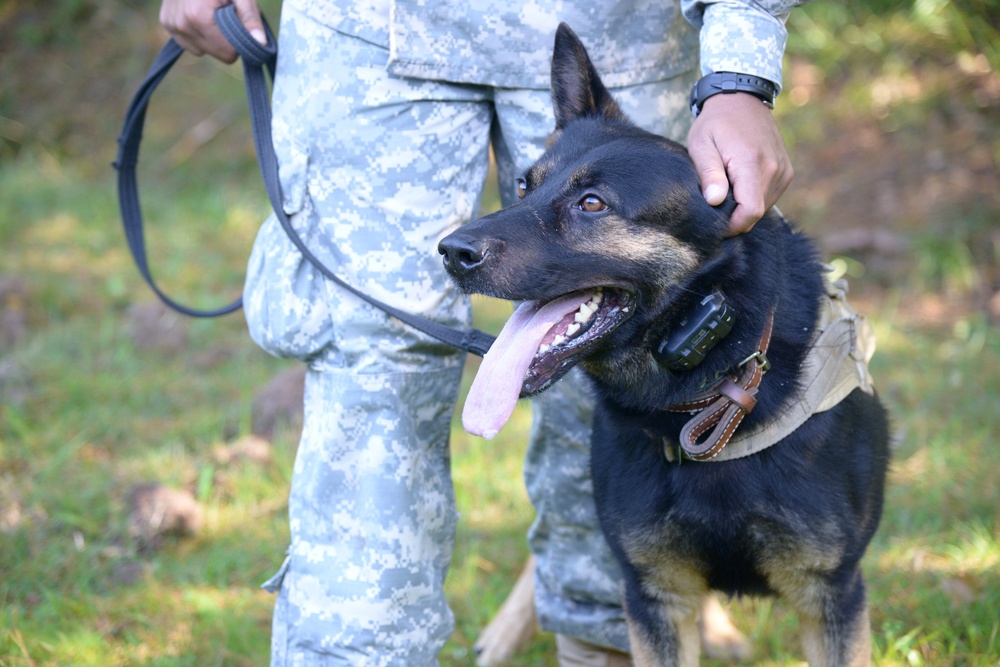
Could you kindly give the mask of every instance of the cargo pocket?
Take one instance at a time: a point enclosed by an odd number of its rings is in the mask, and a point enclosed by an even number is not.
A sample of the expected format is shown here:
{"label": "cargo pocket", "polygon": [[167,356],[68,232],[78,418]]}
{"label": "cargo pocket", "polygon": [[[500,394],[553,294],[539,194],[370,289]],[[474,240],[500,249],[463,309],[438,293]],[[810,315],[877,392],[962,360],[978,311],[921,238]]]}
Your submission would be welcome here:
{"label": "cargo pocket", "polygon": [[[304,258],[288,237],[276,216],[272,215],[262,226],[255,241],[248,265],[244,294],[244,311],[250,335],[261,348],[275,356],[307,361],[329,346],[333,336],[331,313],[323,279],[316,268]],[[306,243],[314,236],[313,229],[318,224],[309,195],[308,180],[310,160],[308,150],[295,142],[285,139],[280,171],[282,184],[283,208]]]}

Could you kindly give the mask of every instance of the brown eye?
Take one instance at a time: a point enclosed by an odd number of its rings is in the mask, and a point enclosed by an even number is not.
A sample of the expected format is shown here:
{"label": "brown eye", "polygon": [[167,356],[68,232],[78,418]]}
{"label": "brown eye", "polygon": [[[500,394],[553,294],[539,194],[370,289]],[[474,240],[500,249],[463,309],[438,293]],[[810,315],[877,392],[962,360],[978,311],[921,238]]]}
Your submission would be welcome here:
{"label": "brown eye", "polygon": [[516,186],[517,190],[517,194],[519,198],[523,198],[526,194],[527,189],[527,185],[525,179],[518,179]]}
{"label": "brown eye", "polygon": [[579,202],[578,207],[582,210],[587,212],[596,213],[607,210],[607,205],[598,197],[594,195],[588,195]]}

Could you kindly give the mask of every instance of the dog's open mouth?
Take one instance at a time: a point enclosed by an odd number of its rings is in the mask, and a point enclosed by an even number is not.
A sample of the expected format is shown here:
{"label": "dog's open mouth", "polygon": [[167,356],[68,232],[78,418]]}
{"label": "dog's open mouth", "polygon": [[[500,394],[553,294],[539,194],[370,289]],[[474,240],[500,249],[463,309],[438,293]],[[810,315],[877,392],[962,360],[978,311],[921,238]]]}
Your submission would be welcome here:
{"label": "dog's open mouth", "polygon": [[598,341],[631,316],[634,310],[632,297],[628,292],[607,288],[568,294],[549,301],[526,301],[517,308],[486,355],[470,389],[463,412],[463,424],[468,432],[490,439],[496,435],[509,418],[519,397],[532,395],[545,389],[567,372]]}

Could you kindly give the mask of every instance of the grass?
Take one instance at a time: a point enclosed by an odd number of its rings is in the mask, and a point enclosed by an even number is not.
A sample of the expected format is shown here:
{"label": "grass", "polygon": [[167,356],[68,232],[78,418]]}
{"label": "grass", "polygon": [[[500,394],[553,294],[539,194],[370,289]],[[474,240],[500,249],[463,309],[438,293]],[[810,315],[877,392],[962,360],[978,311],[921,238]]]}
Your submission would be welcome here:
{"label": "grass", "polygon": [[[267,357],[249,341],[240,315],[211,321],[176,320],[185,342],[181,347],[143,348],[130,332],[131,308],[153,299],[132,265],[121,234],[110,169],[115,128],[95,121],[89,134],[75,130],[63,147],[10,128],[29,124],[0,94],[0,418],[0,665],[258,665],[266,662],[272,597],[256,587],[276,569],[287,540],[285,505],[295,444],[292,430],[278,431],[268,463],[220,462],[214,449],[249,432],[253,398],[263,383],[292,364]],[[989,96],[996,67],[984,73],[966,37],[942,34],[939,2],[919,2],[920,12],[845,13],[837,3],[815,3],[792,14],[791,64],[807,59],[820,69],[820,85],[799,74],[789,77],[782,122],[799,174],[782,208],[820,238],[846,224],[881,225],[906,239],[899,264],[886,269],[878,253],[845,251],[840,259],[880,338],[872,372],[894,418],[895,454],[883,523],[866,559],[876,666],[1000,666],[1000,435],[1000,337],[987,303],[997,290],[1000,247],[994,224],[1000,207],[994,187],[1000,146]],[[243,132],[239,86],[231,71],[191,61],[174,84],[183,115],[155,107],[161,117],[144,148],[143,201],[149,228],[151,263],[169,293],[203,308],[221,304],[238,294],[245,259],[265,204]],[[461,519],[447,590],[459,624],[441,659],[447,667],[471,664],[474,637],[505,597],[527,554],[524,535],[533,518],[520,475],[530,415],[521,405],[504,433],[490,444],[467,436],[456,422],[452,437],[454,476]],[[131,485],[153,480],[195,493],[205,510],[203,529],[193,537],[170,539],[154,554],[140,549],[128,532],[126,493]],[[794,616],[778,601],[734,602],[736,622],[753,639],[757,665],[800,665]],[[221,107],[216,134],[193,161],[183,131]],[[515,665],[554,667],[552,638],[541,633]],[[509,306],[483,300],[475,305],[479,324],[495,330]],[[888,191],[905,214],[877,220],[866,218]],[[118,82],[137,77],[135,46]],[[920,86],[907,85],[908,58],[920,69]],[[131,8],[123,21],[156,36]],[[931,152],[946,163],[944,170],[921,170]],[[85,159],[73,147],[97,146]],[[22,286],[3,288],[13,276]],[[74,0],[74,12],[91,5]],[[53,105],[40,118],[58,115]]]}
{"label": "grass", "polygon": [[[118,241],[110,194],[46,162],[29,160],[2,167],[2,202],[34,201],[26,219],[5,203],[1,233],[5,247],[4,271],[30,276],[32,334],[0,358],[6,366],[0,412],[0,566],[0,665],[259,664],[266,654],[271,597],[255,588],[275,568],[288,535],[283,514],[294,444],[288,433],[276,438],[271,464],[218,464],[212,447],[248,429],[253,390],[287,364],[259,353],[247,339],[240,318],[184,322],[189,342],[182,352],[137,349],[128,332],[126,303],[148,299]],[[950,327],[926,326],[908,312],[906,288],[871,303],[881,346],[873,367],[881,392],[893,410],[898,440],[885,520],[866,560],[878,665],[996,665],[1000,657],[1000,573],[1000,459],[995,401],[1000,391],[1000,337],[980,315],[970,312]],[[501,438],[489,444],[468,436],[456,425],[453,436],[455,480],[462,519],[448,590],[460,627],[442,655],[443,665],[468,665],[476,633],[502,601],[526,554],[523,537],[532,516],[521,482],[521,462],[530,418],[522,405]],[[126,532],[124,490],[147,479],[197,490],[206,510],[206,528],[194,538],[175,540],[150,558],[138,551]],[[796,621],[779,602],[736,603],[737,622],[754,640],[760,665],[794,664]],[[551,638],[543,635],[517,665],[553,665]],[[476,310],[483,326],[494,329],[507,306],[482,300]],[[195,192],[188,207],[212,211],[217,194]],[[247,243],[253,228],[238,226],[224,244]],[[50,220],[60,220],[59,234],[40,232]],[[125,582],[123,573],[137,565],[139,578]],[[224,275],[224,266],[208,265],[202,271]],[[183,277],[192,292],[201,276]],[[104,218],[100,226],[81,210]],[[242,202],[228,216],[241,218]]]}

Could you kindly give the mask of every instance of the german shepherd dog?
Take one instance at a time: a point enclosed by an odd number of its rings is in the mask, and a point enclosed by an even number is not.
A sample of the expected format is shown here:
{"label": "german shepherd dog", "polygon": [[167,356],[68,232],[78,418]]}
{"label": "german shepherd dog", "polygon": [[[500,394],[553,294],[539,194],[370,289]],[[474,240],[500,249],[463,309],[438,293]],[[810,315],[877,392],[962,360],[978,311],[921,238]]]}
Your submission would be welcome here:
{"label": "german shepherd dog", "polygon": [[[824,287],[821,266],[812,242],[771,211],[747,234],[724,239],[734,200],[713,209],[701,195],[698,178],[684,147],[631,124],[607,91],[577,36],[564,24],[557,31],[551,72],[556,128],[545,153],[518,181],[520,200],[449,235],[438,245],[447,271],[463,291],[522,302],[483,362],[484,390],[466,403],[465,427],[488,438],[497,433],[516,398],[539,394],[578,363],[593,382],[596,400],[591,457],[595,499],[602,528],[624,571],[624,604],[635,665],[696,666],[699,656],[697,613],[702,598],[713,589],[731,595],[779,595],[790,601],[800,617],[803,649],[811,665],[829,667],[870,664],[870,636],[865,589],[859,562],[879,522],[889,455],[887,416],[875,395],[856,389],[832,409],[817,413],[774,445],[746,457],[702,462],[675,449],[689,416],[664,408],[686,404],[715,386],[745,413],[741,428],[754,432],[767,428],[798,398],[803,363],[814,339]],[[735,317],[730,332],[690,370],[670,370],[655,354],[661,343],[705,295],[724,293]],[[765,349],[771,368],[758,387],[730,380],[748,365],[767,370],[760,353]]]}

